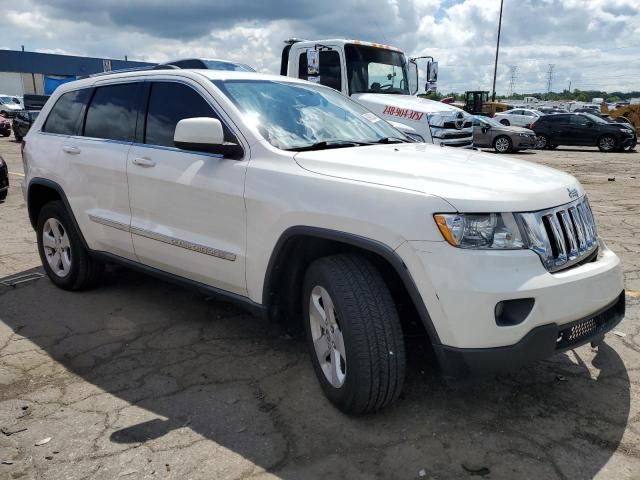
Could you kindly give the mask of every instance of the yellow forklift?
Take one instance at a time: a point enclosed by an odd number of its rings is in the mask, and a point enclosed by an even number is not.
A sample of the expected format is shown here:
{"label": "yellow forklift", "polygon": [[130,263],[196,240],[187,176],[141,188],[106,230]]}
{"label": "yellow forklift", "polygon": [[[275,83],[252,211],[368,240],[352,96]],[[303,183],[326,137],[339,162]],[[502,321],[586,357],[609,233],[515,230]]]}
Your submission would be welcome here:
{"label": "yellow forklift", "polygon": [[463,109],[473,115],[480,115],[492,117],[497,113],[508,110],[512,107],[504,102],[489,101],[489,91],[465,91],[465,103]]}

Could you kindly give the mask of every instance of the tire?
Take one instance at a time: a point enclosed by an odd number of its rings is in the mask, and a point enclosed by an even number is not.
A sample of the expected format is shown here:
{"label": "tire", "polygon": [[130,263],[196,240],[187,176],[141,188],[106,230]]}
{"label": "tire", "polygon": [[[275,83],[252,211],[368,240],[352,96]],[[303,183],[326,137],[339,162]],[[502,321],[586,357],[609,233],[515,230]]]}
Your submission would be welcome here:
{"label": "tire", "polygon": [[18,135],[14,132],[14,135],[15,141],[19,143],[22,142],[23,137]]}
{"label": "tire", "polygon": [[549,143],[549,139],[547,135],[543,134],[538,134],[540,135],[536,135],[536,139],[535,148],[538,149],[543,149],[548,148]]}
{"label": "tire", "polygon": [[600,151],[605,152],[613,152],[616,148],[616,138],[611,135],[606,134],[601,136],[598,140],[597,145]]}
{"label": "tire", "polygon": [[316,375],[326,396],[337,408],[346,413],[361,414],[379,410],[395,401],[401,392],[404,381],[406,364],[404,342],[399,317],[388,287],[378,270],[365,257],[344,254],[321,258],[312,263],[305,274],[302,300],[307,341]]}
{"label": "tire", "polygon": [[500,123],[506,126],[510,126],[510,121],[507,119],[503,119],[499,121],[501,122]]}
{"label": "tire", "polygon": [[38,249],[43,266],[50,280],[57,286],[65,290],[82,290],[95,284],[99,278],[104,266],[90,257],[82,242],[80,235],[62,202],[58,201],[53,201],[44,205],[39,214],[36,227]]}
{"label": "tire", "polygon": [[559,146],[557,145],[547,145],[546,148],[548,150],[553,150],[557,148]]}
{"label": "tire", "polygon": [[2,202],[7,199],[8,193],[8,188],[7,190],[1,191],[0,194],[0,202]]}
{"label": "tire", "polygon": [[494,139],[493,147],[497,153],[507,153],[512,151],[512,143],[511,139],[507,136],[499,136]]}
{"label": "tire", "polygon": [[10,131],[3,132],[3,137],[9,137],[11,133]]}

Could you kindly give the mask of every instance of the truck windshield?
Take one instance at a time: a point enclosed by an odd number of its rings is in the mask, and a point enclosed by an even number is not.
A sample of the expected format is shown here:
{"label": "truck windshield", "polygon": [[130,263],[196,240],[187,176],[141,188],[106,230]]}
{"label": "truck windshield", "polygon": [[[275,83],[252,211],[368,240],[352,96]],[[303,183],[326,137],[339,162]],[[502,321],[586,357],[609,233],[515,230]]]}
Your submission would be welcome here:
{"label": "truck windshield", "polygon": [[357,145],[379,143],[391,143],[394,139],[401,142],[407,141],[406,137],[400,132],[368,110],[333,89],[319,85],[263,80],[229,80],[213,82],[243,113],[245,122],[258,130],[259,134],[277,148],[291,150],[351,147]]}
{"label": "truck windshield", "polygon": [[347,44],[345,48],[348,78],[350,93],[378,93],[409,94],[407,67],[407,62],[403,52],[363,45]]}

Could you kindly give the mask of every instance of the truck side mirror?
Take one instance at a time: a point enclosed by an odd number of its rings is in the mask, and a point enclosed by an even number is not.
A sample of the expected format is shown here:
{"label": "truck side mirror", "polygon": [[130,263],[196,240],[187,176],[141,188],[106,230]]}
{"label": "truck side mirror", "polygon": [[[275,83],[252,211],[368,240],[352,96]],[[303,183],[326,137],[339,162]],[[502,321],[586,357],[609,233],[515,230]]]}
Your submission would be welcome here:
{"label": "truck side mirror", "polygon": [[418,91],[418,66],[414,60],[410,60],[408,65],[409,85],[409,91],[411,95],[415,95]]}
{"label": "truck side mirror", "polygon": [[436,61],[430,61],[427,65],[427,82],[432,83],[437,83],[438,75],[438,62]]}
{"label": "truck side mirror", "polygon": [[306,52],[307,52],[307,80],[316,83],[320,82],[319,74],[320,68],[320,53],[318,49],[312,48],[308,48]]}

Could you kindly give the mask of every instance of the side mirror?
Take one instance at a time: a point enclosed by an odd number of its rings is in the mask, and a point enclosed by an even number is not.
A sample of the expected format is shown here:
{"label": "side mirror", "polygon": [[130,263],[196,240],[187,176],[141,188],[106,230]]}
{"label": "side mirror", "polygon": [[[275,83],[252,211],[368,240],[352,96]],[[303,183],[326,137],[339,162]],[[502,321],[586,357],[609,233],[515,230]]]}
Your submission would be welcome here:
{"label": "side mirror", "polygon": [[436,61],[430,61],[427,65],[427,82],[430,83],[437,83],[438,75],[438,62]]}
{"label": "side mirror", "polygon": [[195,117],[181,120],[177,123],[174,134],[174,143],[176,147],[182,149],[223,155],[224,157],[237,159],[242,158],[244,152],[241,146],[237,144],[228,142],[224,142],[224,133],[222,125],[220,121],[216,119],[208,117]]}
{"label": "side mirror", "polygon": [[418,91],[418,66],[414,60],[410,60],[408,65],[409,69],[408,68],[409,91],[411,95],[415,95]]}
{"label": "side mirror", "polygon": [[481,128],[483,134],[486,134],[490,128],[489,126],[483,126],[482,129]]}

